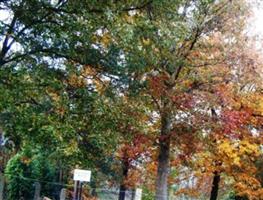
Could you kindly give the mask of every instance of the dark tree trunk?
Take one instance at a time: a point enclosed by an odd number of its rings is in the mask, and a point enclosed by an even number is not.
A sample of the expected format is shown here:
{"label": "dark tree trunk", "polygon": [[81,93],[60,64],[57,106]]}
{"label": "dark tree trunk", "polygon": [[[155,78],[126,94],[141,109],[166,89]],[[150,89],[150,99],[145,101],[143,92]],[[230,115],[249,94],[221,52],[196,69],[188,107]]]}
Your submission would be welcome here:
{"label": "dark tree trunk", "polygon": [[214,172],[213,183],[212,188],[210,196],[210,200],[217,200],[219,188],[220,178],[220,173],[216,171]]}
{"label": "dark tree trunk", "polygon": [[125,200],[126,192],[127,188],[124,181],[128,175],[128,169],[129,171],[128,163],[125,162],[123,165],[123,179],[121,185],[120,184],[119,196],[118,200]]}
{"label": "dark tree trunk", "polygon": [[161,136],[160,139],[159,146],[158,167],[156,185],[156,191],[155,200],[167,200],[168,198],[168,180],[170,164],[169,160],[170,150],[170,138],[171,124],[171,120],[169,115],[163,115],[162,118]]}

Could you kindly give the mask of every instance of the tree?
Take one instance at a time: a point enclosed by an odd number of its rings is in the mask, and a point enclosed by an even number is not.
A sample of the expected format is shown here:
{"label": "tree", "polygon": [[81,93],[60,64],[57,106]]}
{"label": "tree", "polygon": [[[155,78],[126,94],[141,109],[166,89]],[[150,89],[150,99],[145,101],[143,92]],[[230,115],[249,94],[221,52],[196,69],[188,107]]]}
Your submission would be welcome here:
{"label": "tree", "polygon": [[47,163],[43,157],[46,156],[44,152],[39,151],[37,154],[35,151],[33,156],[31,150],[27,149],[23,149],[20,153],[11,158],[8,163],[5,172],[8,182],[7,186],[7,190],[8,194],[7,199],[18,199],[22,198],[29,199],[33,197],[34,193],[34,179],[37,179],[41,181],[42,189],[41,191],[43,195],[47,195],[51,196],[55,188],[48,184],[48,182],[52,182],[54,179],[54,165]]}
{"label": "tree", "polygon": [[[130,46],[126,44],[123,44],[125,51],[130,56],[126,58],[131,64],[138,63],[138,67],[142,65],[141,73],[135,72],[137,79],[142,80],[146,78],[148,82],[148,89],[143,93],[150,98],[153,104],[160,117],[159,144],[158,170],[156,184],[156,199],[168,199],[168,183],[171,137],[174,127],[174,119],[180,109],[174,105],[172,97],[177,96],[176,89],[180,87],[180,82],[185,79],[184,69],[191,64],[190,54],[196,50],[196,46],[202,38],[207,37],[215,31],[226,31],[226,24],[235,19],[232,12],[226,8],[230,6],[234,9],[240,9],[239,5],[226,1],[215,2],[211,1],[184,2],[172,3],[168,1],[164,3],[153,2],[149,5],[146,11],[128,15],[125,19],[129,24],[125,26],[121,24],[116,31],[117,33],[124,32],[131,35],[125,39],[133,43],[137,42],[137,45]],[[144,34],[140,35],[142,29]],[[141,22],[135,26],[136,22]],[[187,69],[191,72],[191,67]],[[191,15],[188,11],[191,10]],[[172,22],[177,21],[177,23]]]}
{"label": "tree", "polygon": [[[113,56],[115,52],[114,48],[104,59],[100,50],[92,46],[96,44],[94,38],[104,22],[98,23],[96,7],[101,7],[101,3],[93,4],[86,3],[95,9],[90,8],[90,13],[84,15],[86,10],[78,11],[79,5],[73,2],[63,1],[3,1],[0,8],[10,15],[10,21],[1,21],[2,31],[0,36],[3,40],[0,59],[1,69],[1,124],[4,130],[5,137],[14,143],[15,150],[19,151],[27,144],[47,147],[46,139],[51,138],[52,143],[49,147],[53,157],[63,158],[71,156],[75,163],[83,154],[79,154],[80,149],[84,152],[89,151],[89,157],[92,153],[90,147],[101,153],[101,158],[108,157],[103,154],[107,151],[105,147],[107,143],[103,140],[95,139],[99,132],[114,127],[114,123],[106,122],[98,129],[99,120],[89,121],[102,116],[109,119],[111,113],[105,117],[104,109],[109,109],[103,106],[103,100],[99,98],[95,84],[89,84],[85,76],[90,76],[84,71],[91,66],[95,68],[110,58],[115,67]],[[86,133],[89,128],[95,134]],[[96,165],[107,162],[102,159]],[[91,77],[99,81],[99,76],[95,78],[94,73]],[[88,25],[89,32],[84,31]],[[82,37],[77,36],[81,31]],[[93,13],[96,17],[89,17]],[[83,22],[81,16],[85,16]],[[89,19],[86,24],[85,18]],[[101,15],[105,16],[101,10]]]}
{"label": "tree", "polygon": [[146,106],[137,102],[132,98],[125,98],[122,103],[121,112],[122,117],[129,121],[120,121],[119,128],[120,134],[121,132],[120,138],[121,137],[118,150],[117,151],[117,157],[121,163],[121,173],[122,171],[120,186],[119,200],[125,200],[126,189],[134,189],[141,181],[140,176],[142,172],[139,168],[143,166],[145,161],[150,155],[151,148],[152,144],[152,138],[149,128],[146,124],[149,123],[149,115],[147,112]]}
{"label": "tree", "polygon": [[[251,57],[246,55],[246,53],[239,50],[235,55],[240,55],[235,58],[231,57],[231,62],[225,62],[229,66],[224,76],[225,82],[221,81],[219,85],[215,83],[211,85],[208,91],[212,91],[213,95],[216,99],[212,100],[211,118],[209,121],[210,128],[206,128],[205,133],[206,137],[211,139],[206,140],[208,147],[203,153],[205,165],[203,168],[199,164],[197,168],[201,168],[201,173],[214,174],[211,192],[211,199],[217,199],[217,194],[219,189],[220,179],[226,174],[234,179],[235,192],[246,198],[256,199],[260,198],[261,193],[259,181],[255,177],[256,166],[255,161],[260,155],[260,150],[261,138],[258,134],[260,129],[259,123],[261,123],[262,118],[259,100],[261,95],[258,92],[262,81],[257,72],[261,66],[257,63],[260,59],[254,59],[252,64],[246,61]],[[246,81],[253,85],[253,90],[243,90],[243,84],[247,85]],[[221,72],[224,71],[222,64],[221,66]],[[253,77],[253,81],[248,77]],[[218,76],[215,80],[220,80]],[[246,52],[249,48],[243,44],[247,48]],[[242,58],[242,62],[238,61]],[[243,68],[243,63],[246,66]],[[258,106],[251,106],[253,104]]]}

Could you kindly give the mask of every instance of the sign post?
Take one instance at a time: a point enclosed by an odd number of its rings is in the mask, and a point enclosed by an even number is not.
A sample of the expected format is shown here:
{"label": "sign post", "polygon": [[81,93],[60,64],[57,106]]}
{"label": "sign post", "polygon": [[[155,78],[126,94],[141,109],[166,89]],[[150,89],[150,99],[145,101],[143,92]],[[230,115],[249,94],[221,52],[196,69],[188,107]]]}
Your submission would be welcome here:
{"label": "sign post", "polygon": [[73,200],[81,200],[82,192],[82,183],[85,182],[90,182],[91,172],[92,171],[88,170],[75,169],[74,172],[73,180],[75,181],[74,185],[74,189]]}

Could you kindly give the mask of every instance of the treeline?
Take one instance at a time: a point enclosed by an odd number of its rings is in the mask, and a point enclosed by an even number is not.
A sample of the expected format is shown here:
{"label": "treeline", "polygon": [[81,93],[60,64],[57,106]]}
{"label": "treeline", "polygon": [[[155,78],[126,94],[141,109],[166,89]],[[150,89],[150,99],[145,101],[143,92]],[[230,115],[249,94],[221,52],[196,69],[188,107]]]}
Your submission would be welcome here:
{"label": "treeline", "polygon": [[[156,200],[167,200],[170,195],[188,195],[198,199],[203,195],[211,200],[219,199],[218,192],[222,190],[220,199],[263,199],[262,180],[262,117],[263,113],[262,76],[263,72],[261,54],[255,50],[257,43],[245,34],[252,6],[245,0],[232,1],[228,0],[150,0],[109,1],[68,0],[0,0],[0,10],[5,17],[0,22],[1,29],[0,34],[1,43],[0,56],[0,126],[2,131],[1,150],[5,156],[9,156],[9,162],[1,167],[3,173],[10,174],[15,173],[44,180],[72,184],[71,171],[75,168],[92,169],[92,180],[90,184],[91,188],[112,187],[120,187],[119,200],[125,200],[125,191],[140,188]],[[28,193],[22,192],[21,184],[10,184],[8,200],[18,199]],[[44,192],[48,194],[52,189],[46,188]],[[10,176],[8,182],[17,181]]]}

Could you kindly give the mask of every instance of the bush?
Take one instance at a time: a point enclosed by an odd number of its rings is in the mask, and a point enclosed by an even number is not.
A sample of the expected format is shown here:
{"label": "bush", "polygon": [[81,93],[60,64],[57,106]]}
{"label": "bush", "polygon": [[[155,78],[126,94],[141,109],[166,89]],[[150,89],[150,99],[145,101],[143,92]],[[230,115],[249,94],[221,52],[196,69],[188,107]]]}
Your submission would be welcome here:
{"label": "bush", "polygon": [[37,179],[41,184],[41,195],[48,195],[52,194],[53,190],[52,185],[46,183],[48,182],[52,182],[55,176],[54,166],[47,162],[46,156],[40,152],[36,152],[34,153],[28,150],[23,150],[10,159],[8,163],[6,168],[5,173],[7,177],[7,200],[22,199],[32,199],[34,195],[35,187],[34,185]]}

